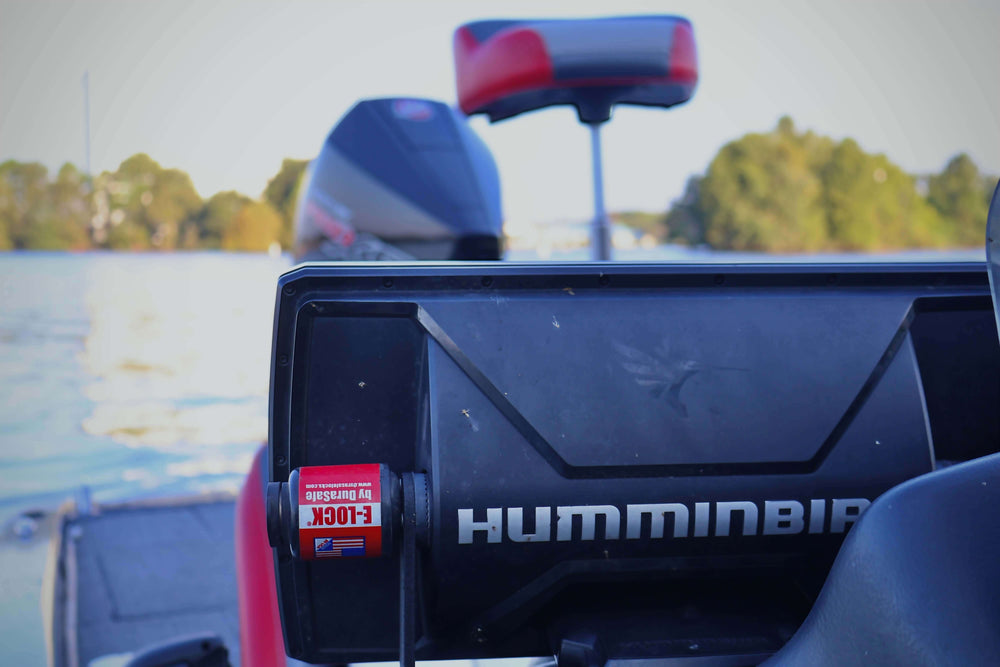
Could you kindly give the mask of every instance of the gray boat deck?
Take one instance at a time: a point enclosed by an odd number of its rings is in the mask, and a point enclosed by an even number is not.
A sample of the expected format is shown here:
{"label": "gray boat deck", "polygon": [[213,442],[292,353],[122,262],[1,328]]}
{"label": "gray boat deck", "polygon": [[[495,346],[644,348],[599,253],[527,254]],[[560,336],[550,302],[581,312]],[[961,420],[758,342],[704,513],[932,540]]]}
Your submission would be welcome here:
{"label": "gray boat deck", "polygon": [[156,503],[135,503],[101,508],[97,514],[66,518],[63,526],[59,572],[64,585],[62,595],[56,598],[63,611],[61,623],[54,623],[53,633],[62,632],[65,643],[60,651],[58,638],[54,638],[55,654],[64,653],[65,663],[56,658],[55,663],[84,666],[104,655],[128,653],[187,634],[210,632],[220,635],[229,650],[232,664],[239,665],[239,639],[233,532],[235,506],[232,497],[201,497]]}

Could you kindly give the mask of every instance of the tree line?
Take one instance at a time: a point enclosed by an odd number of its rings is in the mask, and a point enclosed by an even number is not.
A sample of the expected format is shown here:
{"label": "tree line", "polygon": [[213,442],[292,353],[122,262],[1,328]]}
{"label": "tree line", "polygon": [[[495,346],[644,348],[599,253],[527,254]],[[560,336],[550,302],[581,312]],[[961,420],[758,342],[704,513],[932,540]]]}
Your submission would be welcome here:
{"label": "tree line", "polygon": [[91,179],[72,164],[64,164],[52,178],[44,165],[11,160],[0,164],[0,250],[23,249],[56,250],[78,250],[100,249],[136,251],[214,249],[245,251],[265,251],[275,243],[286,249],[293,243],[293,214],[297,188],[308,161],[286,159],[257,200],[235,191],[219,192],[203,200],[184,171],[162,167],[146,154],[136,154],[122,162],[116,171],[101,173]]}
{"label": "tree line", "polygon": [[997,177],[983,174],[967,154],[958,154],[951,159],[939,174],[910,175],[883,155],[867,153],[851,138],[836,141],[809,131],[799,132],[790,118],[784,116],[770,133],[751,133],[721,147],[704,174],[690,177],[683,195],[663,214],[626,213],[617,216],[622,222],[643,228],[663,241],[738,251],[791,252],[885,251],[918,248],[975,247],[984,245],[986,217]]}
{"label": "tree line", "polygon": [[[836,140],[807,131],[799,132],[786,116],[768,133],[750,133],[720,148],[704,173],[690,178],[683,194],[663,213],[628,212],[613,214],[616,220],[652,234],[662,241],[736,251],[801,252],[881,251],[912,248],[975,247],[984,243],[986,213],[998,177],[985,175],[965,153],[953,157],[939,174],[910,175],[883,155],[866,153],[853,139]],[[257,200],[235,191],[220,192],[203,201],[185,171],[162,167],[146,154],[137,154],[123,161],[117,170],[90,178],[68,162],[52,177],[42,164],[8,161],[0,164],[0,249],[88,250],[164,250],[209,249],[263,251],[276,243],[288,250],[294,241],[293,218],[298,188],[308,161],[286,159]]]}

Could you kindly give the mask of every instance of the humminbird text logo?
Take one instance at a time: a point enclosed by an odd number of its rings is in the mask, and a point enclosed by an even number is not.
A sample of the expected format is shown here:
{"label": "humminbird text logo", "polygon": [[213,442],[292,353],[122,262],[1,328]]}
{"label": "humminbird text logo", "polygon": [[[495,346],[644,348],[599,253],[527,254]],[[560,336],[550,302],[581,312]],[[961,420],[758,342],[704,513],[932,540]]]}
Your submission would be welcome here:
{"label": "humminbird text logo", "polygon": [[697,502],[692,505],[679,503],[627,504],[624,511],[613,505],[581,505],[534,508],[534,530],[526,533],[524,527],[524,507],[486,508],[484,517],[472,509],[458,509],[458,544],[473,544],[477,533],[488,543],[499,543],[503,539],[505,513],[507,539],[513,542],[595,541],[599,529],[604,540],[706,537],[772,535],[843,533],[871,503],[863,498],[844,499],[810,499],[807,505],[795,500]]}

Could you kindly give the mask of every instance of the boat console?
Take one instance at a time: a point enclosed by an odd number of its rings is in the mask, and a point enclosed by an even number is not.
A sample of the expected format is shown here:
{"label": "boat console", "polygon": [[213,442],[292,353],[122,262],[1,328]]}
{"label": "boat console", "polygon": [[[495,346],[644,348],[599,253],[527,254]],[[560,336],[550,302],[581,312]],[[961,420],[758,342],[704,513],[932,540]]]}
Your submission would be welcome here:
{"label": "boat console", "polygon": [[333,662],[558,655],[569,664],[700,656],[734,656],[755,664],[784,645],[808,615],[846,533],[877,497],[898,484],[943,466],[995,452],[1000,441],[1000,357],[986,272],[982,265],[701,266],[622,264],[329,264],[304,265],[282,276],[278,287],[272,366],[267,512],[287,652],[302,661]]}

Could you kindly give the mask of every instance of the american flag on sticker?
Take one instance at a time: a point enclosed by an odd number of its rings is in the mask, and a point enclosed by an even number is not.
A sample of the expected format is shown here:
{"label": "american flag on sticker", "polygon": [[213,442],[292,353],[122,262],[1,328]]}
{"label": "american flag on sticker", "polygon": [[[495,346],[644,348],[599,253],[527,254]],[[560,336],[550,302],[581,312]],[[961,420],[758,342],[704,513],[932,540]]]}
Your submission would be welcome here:
{"label": "american flag on sticker", "polygon": [[317,558],[328,557],[360,557],[365,555],[365,537],[361,536],[355,537],[332,537],[314,538],[314,545],[315,555]]}

